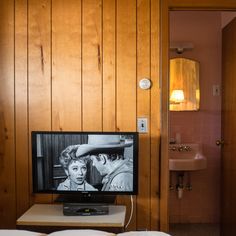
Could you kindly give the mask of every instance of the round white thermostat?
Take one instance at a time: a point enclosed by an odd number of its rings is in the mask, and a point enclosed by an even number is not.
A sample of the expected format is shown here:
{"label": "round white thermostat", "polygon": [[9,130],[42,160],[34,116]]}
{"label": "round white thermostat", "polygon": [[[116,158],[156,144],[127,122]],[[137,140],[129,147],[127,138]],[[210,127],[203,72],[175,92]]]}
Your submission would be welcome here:
{"label": "round white thermostat", "polygon": [[142,89],[149,89],[151,87],[151,83],[150,79],[146,78],[144,78],[140,80],[139,83],[139,87]]}

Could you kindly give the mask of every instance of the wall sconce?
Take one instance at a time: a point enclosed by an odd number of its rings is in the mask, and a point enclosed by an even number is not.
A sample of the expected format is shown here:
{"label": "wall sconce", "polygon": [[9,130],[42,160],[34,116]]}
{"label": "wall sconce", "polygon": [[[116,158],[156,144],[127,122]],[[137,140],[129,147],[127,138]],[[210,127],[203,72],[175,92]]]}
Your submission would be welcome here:
{"label": "wall sconce", "polygon": [[173,90],[170,97],[170,104],[179,104],[184,101],[184,94],[183,90]]}

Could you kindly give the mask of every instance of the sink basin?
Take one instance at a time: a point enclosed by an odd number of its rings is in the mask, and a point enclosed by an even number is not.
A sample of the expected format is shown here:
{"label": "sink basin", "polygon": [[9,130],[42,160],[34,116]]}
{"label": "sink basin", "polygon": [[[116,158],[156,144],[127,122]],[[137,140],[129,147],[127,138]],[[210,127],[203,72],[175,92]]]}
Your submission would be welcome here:
{"label": "sink basin", "polygon": [[169,170],[174,171],[193,171],[205,169],[207,165],[207,161],[205,156],[202,154],[201,149],[199,144],[194,143],[192,144],[170,144],[169,147]]}

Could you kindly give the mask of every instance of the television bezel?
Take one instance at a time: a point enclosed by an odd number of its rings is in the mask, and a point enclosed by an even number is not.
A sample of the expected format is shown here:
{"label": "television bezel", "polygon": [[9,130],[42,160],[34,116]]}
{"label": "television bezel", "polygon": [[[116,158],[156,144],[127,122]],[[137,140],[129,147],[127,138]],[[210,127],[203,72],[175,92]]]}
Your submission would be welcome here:
{"label": "television bezel", "polygon": [[[71,195],[82,195],[86,196],[95,195],[111,195],[115,196],[120,195],[137,195],[138,193],[138,180],[139,146],[139,136],[138,132],[134,131],[105,132],[89,131],[31,131],[31,135],[32,163],[32,174],[33,182],[32,180],[33,188],[33,193],[36,194],[48,194]],[[37,161],[37,147],[36,142],[37,144],[36,135],[39,134],[56,134],[56,135],[60,134],[64,135],[68,134],[75,135],[88,135],[92,134],[97,135],[101,134],[110,135],[114,134],[119,135],[133,135],[133,190],[131,191],[70,191],[52,190],[54,189],[49,190],[43,189],[45,190],[38,190],[38,185],[37,164],[36,159]]]}

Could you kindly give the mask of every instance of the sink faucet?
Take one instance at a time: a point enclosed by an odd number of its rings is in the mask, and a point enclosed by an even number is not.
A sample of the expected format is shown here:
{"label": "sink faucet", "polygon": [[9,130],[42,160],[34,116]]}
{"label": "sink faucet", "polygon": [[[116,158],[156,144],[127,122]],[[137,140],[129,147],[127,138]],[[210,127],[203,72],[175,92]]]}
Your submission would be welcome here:
{"label": "sink faucet", "polygon": [[186,151],[191,151],[192,150],[190,146],[185,145],[182,145],[178,146],[171,146],[170,145],[169,150],[173,151],[177,151],[181,152]]}
{"label": "sink faucet", "polygon": [[189,146],[184,146],[184,150],[187,151],[191,151],[191,147]]}
{"label": "sink faucet", "polygon": [[177,147],[176,146],[173,146],[169,147],[169,150],[174,151],[178,150],[177,149]]}
{"label": "sink faucet", "polygon": [[180,152],[185,151],[191,151],[191,147],[186,145],[186,146],[181,145],[181,146],[178,147],[178,151]]}
{"label": "sink faucet", "polygon": [[183,147],[182,145],[178,147],[178,151],[180,152],[184,151],[184,145]]}

